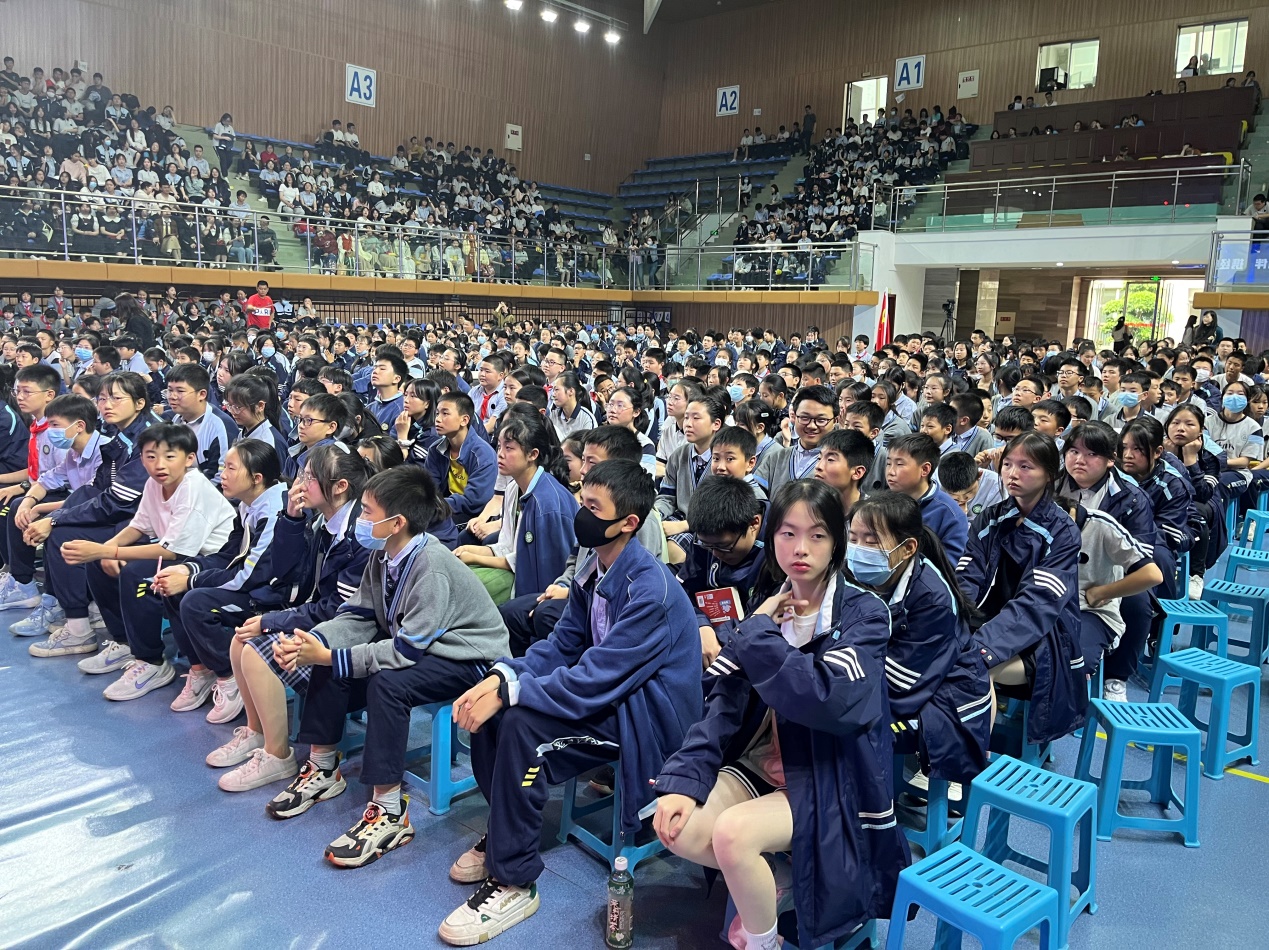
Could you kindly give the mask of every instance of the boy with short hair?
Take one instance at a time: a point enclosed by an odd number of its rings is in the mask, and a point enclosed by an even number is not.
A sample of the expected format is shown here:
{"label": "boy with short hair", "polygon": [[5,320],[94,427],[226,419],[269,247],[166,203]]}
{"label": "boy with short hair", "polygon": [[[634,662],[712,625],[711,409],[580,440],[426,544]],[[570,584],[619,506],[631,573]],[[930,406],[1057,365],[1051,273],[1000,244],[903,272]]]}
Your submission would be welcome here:
{"label": "boy with short hair", "polygon": [[847,407],[844,422],[846,427],[860,433],[870,440],[874,449],[873,459],[861,485],[861,492],[865,496],[877,491],[887,490],[885,475],[887,451],[884,445],[885,438],[882,428],[886,414],[877,403],[866,400],[858,400]]}
{"label": "boy with short hair", "polygon": [[945,454],[940,460],[937,472],[940,487],[949,494],[965,514],[970,524],[983,509],[1004,499],[1004,494],[999,474],[989,469],[979,469],[973,457],[964,452],[955,451]]}
{"label": "boy with short hair", "polygon": [[975,391],[954,394],[947,402],[955,411],[956,418],[949,446],[944,449],[944,454],[952,451],[965,452],[973,456],[992,447],[993,441],[988,431],[979,424],[983,416],[985,401]]}
{"label": "boy with short hair", "polygon": [[759,481],[765,480],[772,497],[785,482],[812,477],[819,456],[821,439],[835,428],[838,408],[834,392],[824,386],[808,386],[798,390],[791,401],[792,429],[797,438],[796,444],[766,452],[763,458],[763,470],[759,472]]}
{"label": "boy with short hair", "polygon": [[304,468],[309,453],[313,448],[333,442],[341,431],[346,428],[350,421],[348,409],[340,397],[323,391],[307,397],[301,404],[297,418],[298,441],[290,447],[283,465],[283,477],[292,483]]}
{"label": "boy with short hair", "polygon": [[229,413],[209,403],[210,379],[208,371],[196,362],[173,366],[167,376],[167,402],[170,412],[165,415],[165,421],[182,423],[194,430],[198,443],[198,469],[215,484],[219,483],[226,453],[238,438],[239,430]]}
{"label": "boy with short hair", "polygon": [[497,472],[496,451],[480,436],[470,437],[475,410],[471,398],[459,391],[443,394],[438,401],[435,424],[437,433],[441,438],[429,449],[424,465],[435,481],[442,496],[450,508],[451,517],[432,529],[432,533],[452,549],[457,543],[459,530],[480,513],[493,495]]}
{"label": "boy with short hair", "polygon": [[730,426],[722,429],[715,435],[710,445],[710,472],[714,475],[726,475],[743,481],[750,486],[756,497],[761,501],[766,501],[767,495],[754,479],[753,472],[756,464],[757,440],[749,430],[740,426]]}
{"label": "boy with short hair", "polygon": [[438,929],[442,941],[463,946],[494,937],[538,910],[537,881],[544,868],[539,852],[544,810],[551,786],[610,762],[620,753],[621,831],[631,837],[640,826],[639,812],[651,802],[653,790],[648,782],[702,714],[701,645],[692,604],[667,569],[633,538],[654,504],[653,478],[635,461],[615,460],[596,465],[584,478],[576,524],[579,543],[594,550],[575,576],[564,613],[548,639],[534,644],[523,658],[499,660],[491,674],[453,703],[455,722],[472,733],[472,769],[490,806],[488,834],[456,861],[449,873],[455,881],[483,884]]}
{"label": "boy with short hair", "polygon": [[476,408],[476,412],[483,431],[491,433],[495,422],[505,410],[507,404],[503,389],[503,383],[507,370],[503,358],[497,354],[489,354],[481,360],[477,373],[477,386],[472,388],[469,393]]}
{"label": "boy with short hair", "polygon": [[824,438],[814,477],[824,482],[841,495],[844,510],[848,513],[863,496],[862,488],[872,465],[875,453],[875,447],[872,441],[862,433],[852,428],[831,432]]}
{"label": "boy with short hair", "polygon": [[[149,588],[163,561],[174,563],[186,558],[218,552],[232,534],[236,514],[232,506],[197,468],[197,438],[189,426],[164,423],[148,427],[139,437],[137,447],[148,476],[137,511],[129,523],[103,543],[86,540],[67,541],[60,552],[67,564],[88,564],[88,585],[103,616],[109,637],[117,643],[127,643],[134,659],[121,678],[103,691],[107,699],[122,701],[136,699],[175,680],[175,669],[165,657],[162,637],[163,603]],[[109,559],[119,563],[117,576],[108,575],[99,562]]]}
{"label": "boy with short hair", "polygon": [[1035,424],[1035,430],[1054,439],[1061,450],[1062,444],[1062,436],[1069,425],[1071,416],[1070,410],[1059,399],[1045,399],[1036,403],[1032,408],[1032,414]]}
{"label": "boy with short hair", "polygon": [[951,440],[957,419],[956,410],[944,401],[928,406],[921,411],[918,426],[918,431],[930,437],[941,453],[951,449]]}
{"label": "boy with short hair", "polygon": [[672,538],[686,531],[691,498],[699,482],[709,474],[712,457],[710,445],[723,424],[727,413],[726,401],[723,395],[716,391],[702,393],[690,400],[682,421],[683,433],[688,442],[671,453],[666,463],[665,472],[654,507],[663,520],[666,536]]}
{"label": "boy with short hair", "polygon": [[371,385],[376,391],[376,397],[367,404],[367,409],[375,418],[384,431],[390,431],[404,407],[404,396],[400,387],[410,378],[409,368],[403,359],[395,355],[383,354],[376,357],[370,379]]}
{"label": "boy with short hair", "polygon": [[949,556],[955,563],[964,552],[968,539],[968,525],[964,514],[948,494],[940,489],[932,477],[940,458],[939,448],[928,435],[917,433],[894,440],[888,448],[887,481],[890,490],[904,493],[918,501],[921,507],[923,520],[943,542]]}

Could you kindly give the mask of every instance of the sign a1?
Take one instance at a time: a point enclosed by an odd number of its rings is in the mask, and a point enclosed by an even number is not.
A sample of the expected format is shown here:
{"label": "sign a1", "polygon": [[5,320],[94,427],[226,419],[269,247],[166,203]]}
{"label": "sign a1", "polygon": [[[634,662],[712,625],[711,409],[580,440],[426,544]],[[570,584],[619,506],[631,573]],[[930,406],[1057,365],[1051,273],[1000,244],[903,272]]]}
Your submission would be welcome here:
{"label": "sign a1", "polygon": [[924,87],[926,56],[920,55],[896,59],[894,91],[897,92],[920,89]]}

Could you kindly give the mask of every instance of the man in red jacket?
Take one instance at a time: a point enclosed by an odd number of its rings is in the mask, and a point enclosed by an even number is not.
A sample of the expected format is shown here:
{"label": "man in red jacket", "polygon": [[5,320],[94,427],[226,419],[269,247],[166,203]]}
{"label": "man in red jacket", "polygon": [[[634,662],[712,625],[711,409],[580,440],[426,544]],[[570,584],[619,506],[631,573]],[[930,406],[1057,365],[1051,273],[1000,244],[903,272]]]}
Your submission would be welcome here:
{"label": "man in red jacket", "polygon": [[269,285],[267,281],[261,279],[256,286],[256,293],[249,298],[246,303],[247,319],[247,326],[265,330],[270,328],[275,312],[275,305],[269,294]]}

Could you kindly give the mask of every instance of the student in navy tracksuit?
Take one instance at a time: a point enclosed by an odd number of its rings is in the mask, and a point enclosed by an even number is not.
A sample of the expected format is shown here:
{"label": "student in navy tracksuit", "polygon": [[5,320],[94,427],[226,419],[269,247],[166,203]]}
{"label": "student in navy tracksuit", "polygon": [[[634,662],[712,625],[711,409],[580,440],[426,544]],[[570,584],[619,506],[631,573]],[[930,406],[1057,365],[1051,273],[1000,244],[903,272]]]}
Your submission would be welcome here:
{"label": "student in navy tracksuit", "polygon": [[[45,518],[31,523],[23,536],[29,545],[43,542],[47,592],[56,598],[67,618],[67,627],[75,639],[88,643],[92,635],[88,619],[89,595],[87,565],[69,565],[61,555],[62,544],[76,539],[101,543],[113,537],[136,513],[148,476],[137,447],[138,436],[155,421],[149,406],[145,379],[137,373],[122,371],[109,374],[104,380],[98,407],[109,439],[100,446],[101,461],[91,484],[73,492],[62,507]],[[79,662],[79,668],[87,673],[111,673],[123,668],[133,658],[127,644],[108,639],[102,651]]]}
{"label": "student in navy tracksuit", "polygon": [[238,425],[242,439],[256,439],[273,445],[278,455],[280,465],[284,464],[289,450],[288,440],[278,427],[280,405],[275,388],[265,377],[248,372],[231,378],[224,391],[224,408]]}
{"label": "student in navy tracksuit", "polygon": [[652,478],[637,462],[621,459],[598,463],[584,479],[575,525],[578,542],[595,553],[578,571],[561,617],[550,637],[532,645],[524,657],[498,661],[493,674],[453,702],[457,724],[472,731],[472,769],[490,805],[488,835],[456,861],[449,874],[457,881],[485,883],[443,922],[438,933],[447,942],[464,945],[494,936],[536,911],[539,901],[536,882],[544,867],[539,851],[544,810],[551,786],[620,757],[618,776],[623,791],[621,829],[630,837],[640,828],[639,811],[652,800],[651,782],[701,713],[700,644],[690,603],[670,572],[633,537],[656,499]]}
{"label": "student in navy tracksuit", "polygon": [[[1118,454],[1118,435],[1108,423],[1090,421],[1082,424],[1074,431],[1064,446],[1065,475],[1058,481],[1056,492],[1087,509],[1102,511],[1117,520],[1158,564],[1166,577],[1170,571],[1175,573],[1175,563],[1159,543],[1151,499],[1132,478],[1119,471],[1113,464]],[[1129,661],[1128,651],[1139,650],[1148,637],[1153,615],[1149,592],[1123,597],[1119,611],[1126,627],[1118,648],[1106,658],[1102,698],[1126,702],[1126,678],[1136,666],[1136,659]]]}
{"label": "student in navy tracksuit", "polygon": [[[345,704],[348,700],[347,681],[332,680],[329,667],[284,669],[274,659],[274,647],[297,629],[307,630],[331,617],[358,589],[370,554],[354,536],[362,490],[370,474],[364,459],[341,442],[314,448],[306,458],[306,465],[287,495],[286,508],[274,525],[273,558],[275,570],[295,581],[288,599],[293,606],[276,608],[242,621],[229,645],[229,659],[247,716],[246,725],[236,728],[230,740],[207,755],[206,762],[217,769],[241,765],[259,748],[284,761],[292,755],[285,692],[287,686],[301,694],[318,682],[328,713],[335,703],[334,690],[342,690]],[[298,739],[308,744],[317,738],[304,730],[302,722]],[[310,524],[305,517],[309,511],[318,515]]]}
{"label": "student in navy tracksuit", "polygon": [[663,843],[678,855],[721,871],[738,912],[729,939],[732,945],[775,950],[780,885],[763,855],[792,850],[792,875],[783,885],[798,913],[799,946],[832,944],[871,919],[889,915],[898,874],[911,860],[905,838],[897,825],[893,804],[891,718],[883,667],[891,626],[884,600],[850,582],[841,570],[846,555],[845,516],[838,493],[818,480],[797,480],[779,487],[771,503],[765,535],[770,575],[762,593],[771,593],[750,617],[729,629],[726,646],[706,672],[709,685],[705,714],[658,775],[656,829]]}
{"label": "student in navy tracksuit", "polygon": [[1082,537],[1073,519],[1053,501],[1052,486],[1060,471],[1060,458],[1053,438],[1028,431],[1007,444],[1000,467],[1007,498],[985,510],[973,521],[965,554],[957,562],[957,577],[964,593],[987,619],[974,633],[970,644],[980,651],[996,686],[1029,688],[1031,701],[1027,740],[1040,745],[1079,729],[1087,702],[1086,679],[1080,637],[1078,564]]}
{"label": "student in navy tracksuit", "polygon": [[1175,459],[1177,468],[1185,474],[1192,488],[1197,518],[1191,525],[1195,535],[1189,566],[1191,584],[1196,577],[1200,586],[1206,570],[1214,566],[1228,544],[1228,540],[1224,515],[1226,500],[1220,481],[1222,458],[1208,447],[1205,437],[1206,415],[1200,406],[1182,403],[1172,411],[1165,425],[1165,459]]}
{"label": "student in navy tracksuit", "polygon": [[451,549],[456,545],[459,530],[480,513],[493,495],[497,472],[496,452],[485,440],[474,434],[470,424],[475,417],[474,405],[466,394],[450,392],[439,397],[436,418],[436,432],[442,437],[429,449],[424,465],[432,476],[451,511],[451,518],[429,531]]}
{"label": "student in navy tracksuit", "polygon": [[953,499],[937,485],[933,478],[941,456],[939,447],[930,436],[918,433],[894,439],[887,448],[886,477],[889,489],[907,494],[920,504],[923,521],[941,541],[950,558],[957,559],[963,554],[967,541],[968,527],[965,515]]}
{"label": "student in navy tracksuit", "polygon": [[251,439],[239,441],[226,455],[221,487],[227,500],[238,502],[238,518],[229,541],[216,555],[163,569],[152,588],[164,598],[164,609],[174,638],[191,664],[184,688],[171,705],[176,712],[197,710],[212,696],[214,706],[207,718],[210,723],[229,722],[242,711],[242,701],[228,654],[233,630],[261,605],[283,605],[290,590],[290,579],[276,570],[272,558],[275,526],[285,504],[286,491],[273,447]]}
{"label": "student in navy tracksuit", "polygon": [[911,498],[896,492],[880,492],[864,500],[851,513],[847,569],[857,581],[886,599],[891,613],[891,633],[885,665],[897,752],[918,755],[922,773],[952,782],[969,783],[986,765],[992,704],[989,673],[980,652],[971,646],[969,619],[976,614],[973,605],[965,599],[941,542],[928,525],[923,525],[920,507]]}

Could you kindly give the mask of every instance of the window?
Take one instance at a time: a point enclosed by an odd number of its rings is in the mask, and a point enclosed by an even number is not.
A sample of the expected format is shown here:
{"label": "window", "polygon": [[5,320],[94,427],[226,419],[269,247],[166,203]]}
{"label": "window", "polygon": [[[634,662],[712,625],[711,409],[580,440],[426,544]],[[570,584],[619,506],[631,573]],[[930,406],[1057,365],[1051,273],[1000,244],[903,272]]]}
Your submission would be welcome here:
{"label": "window", "polygon": [[[1197,75],[1236,73],[1243,71],[1248,21],[1244,19],[1229,21],[1185,26],[1179,27],[1176,54],[1176,73],[1177,77]],[[1197,74],[1189,63],[1197,56]]]}
{"label": "window", "polygon": [[[1068,88],[1090,88],[1096,85],[1099,40],[1068,41],[1040,46],[1037,60],[1036,91],[1044,90],[1050,80],[1059,86],[1063,84]],[[1056,70],[1056,73],[1046,74],[1045,70]]]}

